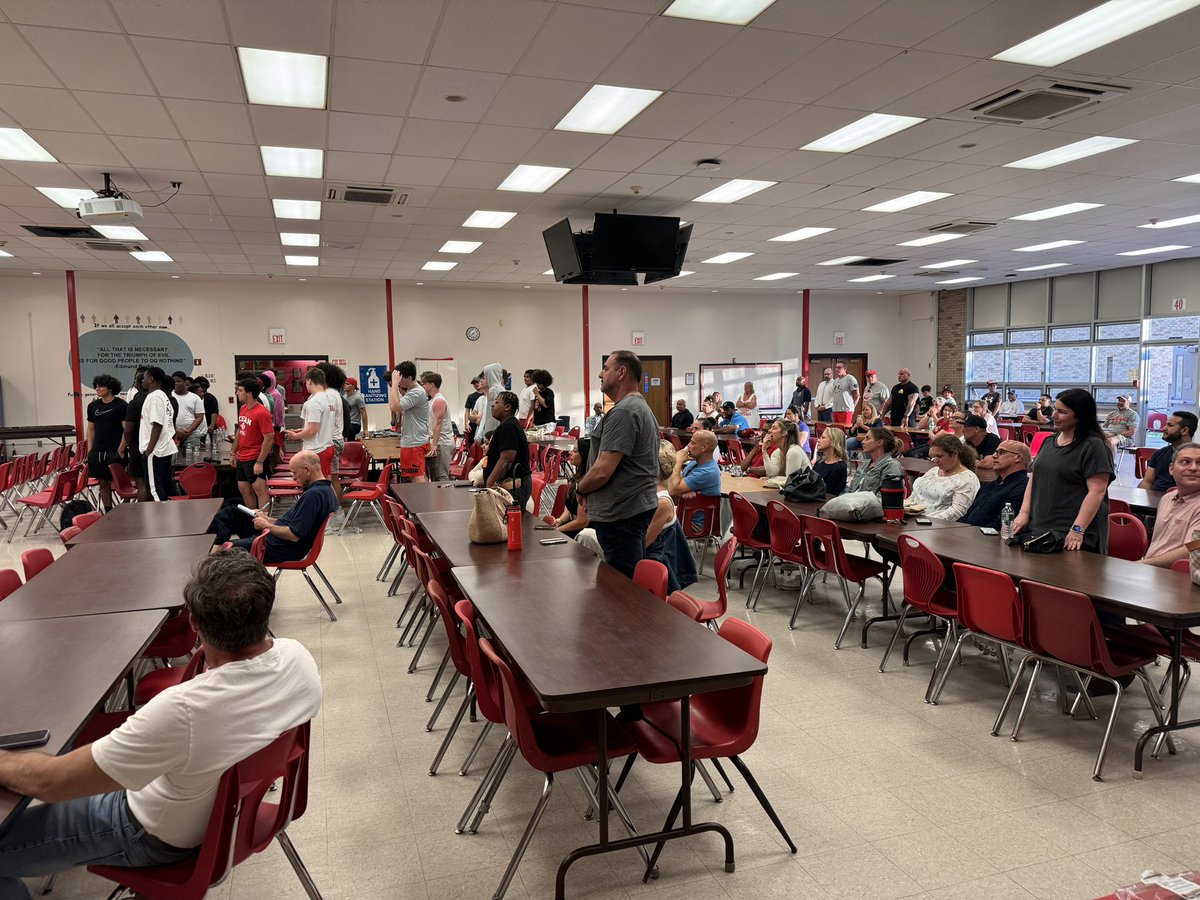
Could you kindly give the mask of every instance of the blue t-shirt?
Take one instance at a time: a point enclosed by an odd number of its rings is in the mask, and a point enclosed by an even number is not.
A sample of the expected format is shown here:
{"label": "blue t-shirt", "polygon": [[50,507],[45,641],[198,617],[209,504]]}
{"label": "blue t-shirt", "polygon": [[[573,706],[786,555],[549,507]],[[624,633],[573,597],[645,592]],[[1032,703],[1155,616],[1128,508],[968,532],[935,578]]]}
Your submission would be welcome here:
{"label": "blue t-shirt", "polygon": [[704,496],[721,496],[721,483],[720,470],[714,458],[702,463],[692,460],[685,464],[681,474],[689,489]]}
{"label": "blue t-shirt", "polygon": [[736,412],[730,417],[719,420],[718,427],[725,427],[731,425],[735,425],[739,430],[751,427],[747,420],[740,413]]}
{"label": "blue t-shirt", "polygon": [[325,519],[337,508],[337,501],[330,482],[324,479],[313,482],[304,488],[296,503],[282,516],[275,521],[277,525],[286,525],[298,537],[297,541],[287,541],[271,535],[266,536],[265,562],[297,561],[304,558],[312,548],[319,529],[323,528]]}

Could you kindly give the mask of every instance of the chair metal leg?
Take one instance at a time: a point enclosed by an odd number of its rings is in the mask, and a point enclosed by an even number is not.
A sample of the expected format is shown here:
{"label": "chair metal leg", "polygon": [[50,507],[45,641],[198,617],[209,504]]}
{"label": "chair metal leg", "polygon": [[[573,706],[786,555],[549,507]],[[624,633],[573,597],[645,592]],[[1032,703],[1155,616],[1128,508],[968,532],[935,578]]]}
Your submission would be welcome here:
{"label": "chair metal leg", "polygon": [[850,599],[847,581],[839,576],[844,597],[848,610],[835,644],[835,649],[840,649],[845,635],[851,622],[855,619],[857,607],[864,597],[865,591],[865,582],[859,583],[859,589],[853,600]]}
{"label": "chair metal leg", "polygon": [[615,791],[619,793],[638,757],[636,753],[631,753],[626,759],[615,785]]}
{"label": "chair metal leg", "polygon": [[336,616],[309,575],[306,569],[300,569],[301,573],[326,612],[331,622],[337,622]]}
{"label": "chair metal leg", "polygon": [[[1018,723],[1022,717],[1040,671],[1041,661],[1031,655],[1023,660],[1010,686],[990,734],[997,736],[1008,713],[1026,667],[1030,662],[1034,662],[1034,670],[1022,703],[1021,712],[1018,716]],[[1017,730],[1017,726],[1014,726],[1014,734]]]}
{"label": "chair metal leg", "polygon": [[435,615],[430,615],[427,627],[421,640],[414,653],[407,670],[409,674],[415,672],[422,654],[439,622],[439,616]]}
{"label": "chair metal leg", "polygon": [[309,900],[322,900],[321,894],[286,832],[281,830],[276,836],[285,855],[302,885]]}
{"label": "chair metal leg", "polygon": [[519,748],[514,739],[509,735],[510,744],[501,763],[487,789],[474,811],[474,815],[467,829],[467,834],[476,834],[485,816],[491,809],[491,804],[513,761],[518,754]]}
{"label": "chair metal leg", "polygon": [[441,762],[453,739],[470,705],[474,692],[474,688],[472,684],[468,689],[467,693],[454,718],[436,754],[429,771],[430,776],[436,775]]}
{"label": "chair metal leg", "polygon": [[951,621],[947,623],[946,633],[941,642],[938,655],[935,660],[923,701],[929,704],[932,693],[941,673],[941,667],[952,642],[956,641],[957,629],[955,622]]}
{"label": "chair metal leg", "polygon": [[754,778],[751,772],[739,756],[733,756],[729,758],[750,787],[756,798],[787,844],[793,854],[797,853],[797,848],[766,796]]}
{"label": "chair metal leg", "polygon": [[314,562],[312,567],[326,586],[337,604],[342,604],[342,600],[337,592],[316,562]]}
{"label": "chair metal leg", "polygon": [[704,766],[702,760],[696,760],[697,770],[712,795],[714,802],[719,803],[723,802],[723,798],[719,790]]}
{"label": "chair metal leg", "polygon": [[1122,699],[1123,690],[1119,682],[1114,679],[1105,679],[1114,685],[1114,694],[1112,708],[1099,751],[1093,773],[1093,780],[1102,781],[1102,771]]}
{"label": "chair metal leg", "polygon": [[[600,787],[598,773],[594,766],[584,766],[575,770],[581,785],[588,796],[590,808],[594,808],[598,805],[597,800]],[[606,784],[611,809],[616,812],[626,831],[631,837],[637,837],[639,833],[628,811],[611,784]],[[649,865],[649,856],[644,845],[638,845],[636,849],[645,864]],[[656,868],[650,877],[658,877]]]}
{"label": "chair metal leg", "polygon": [[343,534],[350,525],[357,514],[362,504],[362,500],[354,500],[344,518],[338,531],[339,535]]}
{"label": "chair metal leg", "polygon": [[730,794],[734,791],[734,786],[725,772],[719,758],[713,758],[711,761],[714,767],[724,782]]}
{"label": "chair metal leg", "polygon": [[897,623],[896,628],[889,642],[879,666],[879,672],[884,674],[887,662],[899,637],[903,630],[903,627],[911,607],[907,604],[902,604],[901,613]]}
{"label": "chair metal leg", "polygon": [[544,773],[544,783],[541,795],[528,824],[520,839],[508,866],[493,896],[493,900],[502,900],[527,849],[534,832],[538,825],[548,803],[553,789],[554,781],[553,773]]}
{"label": "chair metal leg", "polygon": [[[751,608],[751,603],[753,599],[755,586],[759,576],[759,572],[763,562],[764,554],[760,552],[757,556],[751,587],[746,599],[746,608]],[[748,566],[741,570],[743,578],[745,572],[749,568]]]}
{"label": "chair metal leg", "polygon": [[799,592],[788,624],[789,630],[794,630],[795,626],[795,622],[801,608],[805,601],[809,596],[815,583],[816,569],[807,569],[804,574]]}
{"label": "chair metal leg", "polygon": [[493,725],[492,721],[485,721],[477,739],[468,755],[457,773],[461,776],[467,776],[469,769],[483,745]]}
{"label": "chair metal leg", "polygon": [[953,669],[961,653],[962,644],[971,633],[964,629],[955,643],[954,648],[932,693],[927,700],[931,705],[937,705],[941,694],[944,689],[950,673]]}
{"label": "chair metal leg", "polygon": [[400,613],[397,618],[395,628],[401,628],[406,616],[409,612],[415,600],[415,589],[406,600],[404,605]]}
{"label": "chair metal leg", "polygon": [[389,587],[387,594],[389,597],[394,596],[398,591],[400,585],[410,568],[409,561],[406,553],[405,555],[399,571]]}
{"label": "chair metal leg", "polygon": [[450,661],[450,651],[447,649],[435,674],[425,699],[426,702],[432,702],[433,697],[437,687]]}
{"label": "chair metal leg", "polygon": [[382,527],[386,530],[387,526],[382,514],[378,501],[373,501],[370,505],[370,507]]}
{"label": "chair metal leg", "polygon": [[394,544],[390,551],[386,556],[384,562],[375,578],[376,582],[386,580],[387,573],[392,565],[401,548],[401,544]]}
{"label": "chair metal leg", "polygon": [[470,801],[456,825],[455,834],[463,834],[471,817],[491,785],[494,778],[496,778],[505,760],[514,748],[514,739],[510,733],[506,733],[504,740],[495,755]]}
{"label": "chair metal leg", "polygon": [[461,674],[456,669],[447,685],[425,728],[425,732],[431,732],[435,725],[437,719],[440,715],[446,704]]}

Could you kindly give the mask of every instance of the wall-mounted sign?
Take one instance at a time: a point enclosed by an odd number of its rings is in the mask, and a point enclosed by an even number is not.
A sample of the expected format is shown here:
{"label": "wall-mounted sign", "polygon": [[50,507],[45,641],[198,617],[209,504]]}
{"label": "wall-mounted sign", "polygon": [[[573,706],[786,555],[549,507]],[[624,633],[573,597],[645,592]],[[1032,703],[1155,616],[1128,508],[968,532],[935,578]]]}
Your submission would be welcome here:
{"label": "wall-mounted sign", "polygon": [[631,342],[632,346],[645,346],[645,332],[635,331],[631,333]]}
{"label": "wall-mounted sign", "polygon": [[331,364],[338,366],[343,368],[347,366],[348,362],[346,358],[331,358]]}
{"label": "wall-mounted sign", "polygon": [[1171,301],[1171,309],[1178,312],[1185,311],[1187,304],[1186,298],[1176,298]]}
{"label": "wall-mounted sign", "polygon": [[157,366],[169,373],[176,370],[191,371],[193,366],[199,363],[185,341],[174,333],[164,330],[131,330],[98,328],[79,335],[79,343],[81,370],[81,383],[90,386],[94,377],[101,374],[113,374],[127,388],[131,383],[137,365]]}
{"label": "wall-mounted sign", "polygon": [[845,344],[845,331],[833,331],[833,345],[840,346]]}
{"label": "wall-mounted sign", "polygon": [[269,330],[269,342],[273,345],[282,345],[286,343],[286,329],[279,329],[273,328]]}
{"label": "wall-mounted sign", "polygon": [[382,404],[388,402],[388,384],[389,368],[386,364],[376,366],[359,366],[359,387],[364,396],[365,402],[369,404]]}
{"label": "wall-mounted sign", "polygon": [[661,378],[653,377],[650,383],[652,387],[657,387],[661,386]]}

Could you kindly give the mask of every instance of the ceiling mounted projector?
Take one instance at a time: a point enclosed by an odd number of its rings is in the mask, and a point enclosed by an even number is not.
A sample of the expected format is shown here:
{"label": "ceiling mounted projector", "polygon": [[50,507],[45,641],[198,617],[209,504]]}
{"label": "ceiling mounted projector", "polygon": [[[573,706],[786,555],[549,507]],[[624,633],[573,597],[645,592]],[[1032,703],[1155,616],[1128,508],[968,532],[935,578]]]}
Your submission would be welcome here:
{"label": "ceiling mounted projector", "polygon": [[78,218],[90,224],[110,224],[126,222],[139,221],[143,218],[142,208],[137,202],[131,199],[119,197],[99,197],[80,201],[77,211]]}

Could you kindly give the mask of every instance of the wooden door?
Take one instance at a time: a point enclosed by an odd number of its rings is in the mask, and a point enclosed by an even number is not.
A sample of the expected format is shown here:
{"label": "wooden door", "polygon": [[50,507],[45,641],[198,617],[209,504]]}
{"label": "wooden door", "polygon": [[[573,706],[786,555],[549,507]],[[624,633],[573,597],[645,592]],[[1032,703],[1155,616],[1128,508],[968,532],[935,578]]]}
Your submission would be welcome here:
{"label": "wooden door", "polygon": [[[673,405],[673,399],[671,393],[671,356],[638,356],[643,365],[642,393],[660,425],[664,427],[669,426]],[[601,395],[606,413],[612,406],[611,401],[605,396]],[[604,361],[605,357],[600,362],[602,367]]]}
{"label": "wooden door", "polygon": [[867,357],[864,353],[855,355],[821,356],[809,355],[809,388],[815,392],[816,386],[822,379],[823,370],[827,367],[833,369],[838,362],[844,362],[848,373],[856,379],[860,387],[860,393],[866,381],[865,372],[868,367]]}

